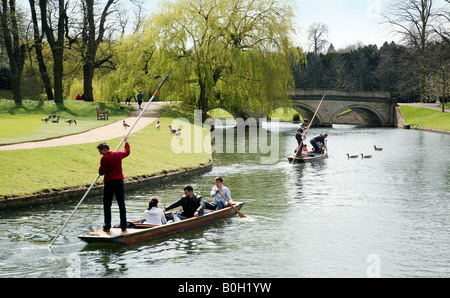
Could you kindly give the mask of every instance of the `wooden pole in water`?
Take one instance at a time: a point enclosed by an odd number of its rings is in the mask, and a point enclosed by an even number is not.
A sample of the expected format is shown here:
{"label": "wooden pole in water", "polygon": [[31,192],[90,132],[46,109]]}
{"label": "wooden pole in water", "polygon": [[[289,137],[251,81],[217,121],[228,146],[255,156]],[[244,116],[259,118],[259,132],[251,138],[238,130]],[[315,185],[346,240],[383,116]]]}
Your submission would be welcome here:
{"label": "wooden pole in water", "polygon": [[310,124],[307,129],[307,130],[304,135],[300,144],[297,149],[297,151],[293,159],[292,158],[292,163],[294,162],[297,157],[297,156],[301,149],[304,141],[308,132],[311,127],[320,108],[324,100],[326,95],[324,95],[318,106],[312,119],[310,122]]}
{"label": "wooden pole in water", "polygon": [[[169,74],[168,73],[155,92],[152,97],[144,108],[135,122],[131,127],[128,132],[122,140],[115,151],[118,151],[132,131],[148,107],[154,99],[161,88],[168,78]],[[80,201],[75,208],[62,227],[52,241],[49,247],[51,249],[52,246],[61,233],[73,216],[79,207],[85,199],[92,189],[97,182],[100,177],[100,175],[98,175]]]}

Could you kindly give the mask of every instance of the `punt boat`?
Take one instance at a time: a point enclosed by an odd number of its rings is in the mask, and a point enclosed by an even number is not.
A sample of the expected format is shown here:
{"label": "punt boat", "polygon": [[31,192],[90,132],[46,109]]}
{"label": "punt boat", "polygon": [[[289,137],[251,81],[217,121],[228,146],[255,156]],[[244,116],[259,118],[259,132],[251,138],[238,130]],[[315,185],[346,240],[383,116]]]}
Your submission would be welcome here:
{"label": "punt boat", "polygon": [[300,156],[295,157],[295,155],[294,155],[287,157],[290,163],[294,162],[297,163],[304,163],[313,162],[325,159],[327,156],[327,154],[310,153],[309,152],[307,156],[300,157]]}
{"label": "punt boat", "polygon": [[[135,227],[127,229],[124,233],[120,228],[111,228],[109,233],[102,230],[91,232],[77,237],[86,243],[115,243],[123,245],[130,245],[143,242],[161,237],[179,232],[185,231],[216,222],[233,216],[237,214],[236,210],[232,207],[227,207],[216,211],[205,209],[205,214],[201,216],[189,218],[184,220],[163,225],[154,225],[142,223],[142,220],[132,222]],[[233,202],[234,207],[239,211],[242,207],[244,202]]]}

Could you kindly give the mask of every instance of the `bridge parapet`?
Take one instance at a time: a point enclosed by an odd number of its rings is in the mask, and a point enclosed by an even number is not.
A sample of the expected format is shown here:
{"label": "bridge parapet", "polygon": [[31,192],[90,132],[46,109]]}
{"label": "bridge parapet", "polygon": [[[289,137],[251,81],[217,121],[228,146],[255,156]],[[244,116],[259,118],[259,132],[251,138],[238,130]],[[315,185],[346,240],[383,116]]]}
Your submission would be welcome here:
{"label": "bridge parapet", "polygon": [[350,91],[332,90],[310,89],[296,89],[292,92],[294,97],[304,97],[306,98],[311,97],[315,97],[322,98],[325,94],[329,100],[338,100],[345,99],[349,100],[354,99],[363,101],[367,99],[374,100],[385,100],[390,101],[391,97],[389,92],[367,91]]}

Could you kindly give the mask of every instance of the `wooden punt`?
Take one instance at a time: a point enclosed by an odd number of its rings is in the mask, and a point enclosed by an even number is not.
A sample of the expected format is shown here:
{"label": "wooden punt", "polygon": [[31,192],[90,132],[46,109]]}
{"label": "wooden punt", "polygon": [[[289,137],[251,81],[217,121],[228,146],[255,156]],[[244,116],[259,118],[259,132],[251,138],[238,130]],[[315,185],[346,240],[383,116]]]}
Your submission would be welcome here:
{"label": "wooden punt", "polygon": [[[102,230],[91,232],[77,237],[86,243],[115,243],[123,245],[130,245],[143,242],[161,237],[179,232],[185,231],[216,222],[233,216],[237,214],[235,210],[231,207],[227,207],[217,211],[205,210],[205,214],[196,218],[191,218],[159,226],[157,225],[143,224],[138,221],[132,222],[137,228],[129,229],[124,233],[120,228],[111,228],[110,232],[107,233]],[[241,209],[244,203],[242,202],[233,202],[233,204],[237,210]]]}
{"label": "wooden punt", "polygon": [[300,156],[295,157],[295,155],[289,156],[288,158],[289,162],[302,163],[314,162],[317,161],[325,159],[327,157],[326,154],[310,153],[308,153],[308,156],[298,157]]}

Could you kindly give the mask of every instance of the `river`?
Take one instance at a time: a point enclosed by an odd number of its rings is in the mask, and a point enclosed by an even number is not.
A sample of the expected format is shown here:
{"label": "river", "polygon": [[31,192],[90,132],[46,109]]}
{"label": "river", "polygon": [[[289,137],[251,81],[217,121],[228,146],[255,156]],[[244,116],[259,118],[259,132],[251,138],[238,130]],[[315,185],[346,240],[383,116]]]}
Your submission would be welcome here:
{"label": "river", "polygon": [[[268,127],[272,138],[278,138],[280,150],[274,163],[262,164],[260,153],[216,153],[213,171],[204,175],[177,181],[171,184],[144,188],[127,194],[127,215],[129,220],[141,218],[150,197],[158,196],[162,207],[181,197],[185,184],[189,184],[207,200],[216,176],[220,175],[231,190],[233,200],[246,202],[242,211],[248,218],[235,217],[208,226],[128,247],[112,245],[85,245],[76,236],[102,227],[103,215],[101,197],[89,197],[78,210],[52,248],[47,248],[78,201],[0,213],[0,277],[274,277],[450,277],[450,196],[450,136],[422,131],[382,128],[368,128],[340,125],[325,129],[315,128],[309,132],[309,137],[327,130],[329,155],[327,160],[312,164],[289,164],[285,156],[292,153],[296,143],[293,133],[297,124],[281,123]],[[347,159],[347,154],[372,154],[372,159]],[[113,222],[119,222],[118,207],[113,203]],[[235,136],[224,140],[232,146],[236,140]],[[382,152],[375,151],[373,145],[385,148]]]}

